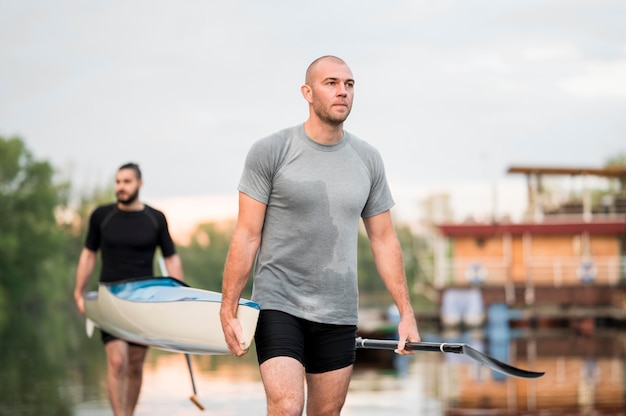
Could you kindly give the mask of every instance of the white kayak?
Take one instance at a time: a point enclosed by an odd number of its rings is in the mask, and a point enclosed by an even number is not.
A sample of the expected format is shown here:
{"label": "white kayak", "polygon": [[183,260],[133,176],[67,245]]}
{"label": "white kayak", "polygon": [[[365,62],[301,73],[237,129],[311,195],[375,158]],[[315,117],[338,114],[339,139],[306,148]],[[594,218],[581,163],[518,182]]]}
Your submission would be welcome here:
{"label": "white kayak", "polygon": [[[98,291],[88,292],[85,297],[85,312],[87,319],[87,334],[92,337],[94,326],[124,340],[164,350],[192,354],[225,354],[229,351],[224,339],[219,314],[222,297],[220,293],[190,287],[173,277],[151,277],[112,283],[100,283]],[[260,308],[257,303],[240,298],[237,314],[242,326],[246,348],[251,347]]]}

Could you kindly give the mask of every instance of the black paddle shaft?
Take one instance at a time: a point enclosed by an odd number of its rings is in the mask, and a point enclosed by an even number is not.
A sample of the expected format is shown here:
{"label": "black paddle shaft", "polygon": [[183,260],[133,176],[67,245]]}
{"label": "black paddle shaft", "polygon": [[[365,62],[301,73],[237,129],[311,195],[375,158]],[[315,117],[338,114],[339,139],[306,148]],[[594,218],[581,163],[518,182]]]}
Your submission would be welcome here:
{"label": "black paddle shaft", "polygon": [[[441,343],[419,342],[405,342],[405,350],[418,351],[425,351],[450,353],[463,354],[463,344],[453,343]],[[359,337],[355,340],[357,348],[366,349],[382,349],[395,350],[399,341],[395,340],[363,339]]]}
{"label": "black paddle shaft", "polygon": [[[426,351],[462,354],[466,355],[470,358],[494,370],[510,376],[529,379],[537,378],[543,376],[545,372],[538,372],[530,371],[514,367],[506,363],[500,361],[465,344],[453,343],[406,342],[405,349],[415,351]],[[395,350],[399,341],[389,340],[364,339],[359,337],[355,341],[355,347],[365,349],[378,349]]]}
{"label": "black paddle shaft", "polygon": [[197,393],[194,378],[192,368],[191,358],[189,354],[185,354],[186,359],[190,375],[191,382],[194,395],[198,394]]}

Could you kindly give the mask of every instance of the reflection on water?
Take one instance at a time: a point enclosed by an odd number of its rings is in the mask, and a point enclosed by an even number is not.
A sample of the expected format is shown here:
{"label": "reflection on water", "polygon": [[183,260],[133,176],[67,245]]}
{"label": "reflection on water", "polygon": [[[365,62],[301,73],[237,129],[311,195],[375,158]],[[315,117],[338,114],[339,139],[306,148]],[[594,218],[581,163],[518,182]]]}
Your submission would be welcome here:
{"label": "reflection on water", "polygon": [[[194,375],[199,400],[205,408],[205,412],[212,415],[262,415],[265,411],[263,388],[253,366],[246,363],[238,365],[228,357],[203,357],[193,357]],[[188,398],[193,394],[190,377],[183,355],[153,351],[149,354],[144,373],[144,384],[136,414],[137,416],[160,415],[196,415],[201,414],[199,410]],[[75,415],[110,415],[110,410],[103,386],[101,397],[89,402],[77,404],[75,408]],[[212,368],[216,361],[223,361],[223,367],[218,363],[217,368]],[[210,366],[203,362],[207,358],[211,359]]]}
{"label": "reflection on water", "polygon": [[[253,355],[242,360],[231,357],[219,357],[197,356],[193,358],[194,376],[199,400],[209,414],[222,416],[241,415],[265,415],[265,396]],[[359,369],[355,374],[343,415],[366,416],[395,415],[399,412],[414,415],[441,415],[441,405],[436,399],[427,397],[425,393],[424,378],[419,375],[421,364],[417,359],[412,361],[406,378],[399,379],[392,371],[377,369]],[[161,415],[198,415],[199,411],[189,399],[193,389],[183,355],[151,351],[145,370],[145,380],[136,416]],[[110,414],[106,397],[103,390],[100,398],[76,405],[75,410],[77,416],[98,415]]]}
{"label": "reflection on water", "polygon": [[[392,355],[386,351],[361,351],[343,414],[348,416],[427,415],[622,415],[625,402],[625,360],[626,332],[599,328],[593,336],[580,336],[569,330],[552,330],[491,333],[487,331],[451,334],[423,334],[426,341],[465,342],[482,351],[518,367],[546,372],[545,377],[535,380],[524,380],[501,376],[461,355],[419,352],[402,363],[404,367],[400,374],[393,369]],[[22,316],[0,331],[0,415],[110,415],[104,382],[104,354],[98,338],[87,339],[78,318],[67,322],[55,317],[45,323]],[[193,356],[194,376],[199,399],[206,408],[206,415],[265,415],[264,394],[253,351],[246,356],[241,358],[226,356]],[[189,399],[193,391],[184,355],[151,350],[146,361],[144,384],[136,416],[197,415],[202,414]]]}

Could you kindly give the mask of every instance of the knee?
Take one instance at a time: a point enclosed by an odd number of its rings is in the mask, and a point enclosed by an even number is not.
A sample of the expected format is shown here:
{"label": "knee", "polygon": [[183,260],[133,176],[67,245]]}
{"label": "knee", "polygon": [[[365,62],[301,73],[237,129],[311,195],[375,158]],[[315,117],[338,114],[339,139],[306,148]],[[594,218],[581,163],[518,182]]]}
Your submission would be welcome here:
{"label": "knee", "polygon": [[128,368],[128,363],[127,359],[123,355],[117,354],[111,354],[107,356],[107,362],[109,371],[117,375],[122,375],[126,373]]}
{"label": "knee", "polygon": [[303,412],[304,407],[304,403],[298,401],[292,400],[281,400],[278,402],[268,403],[268,415],[301,416]]}
{"label": "knee", "polygon": [[307,408],[307,415],[314,416],[339,416],[343,407],[344,402],[337,403],[330,401],[319,402],[315,403],[308,403]]}

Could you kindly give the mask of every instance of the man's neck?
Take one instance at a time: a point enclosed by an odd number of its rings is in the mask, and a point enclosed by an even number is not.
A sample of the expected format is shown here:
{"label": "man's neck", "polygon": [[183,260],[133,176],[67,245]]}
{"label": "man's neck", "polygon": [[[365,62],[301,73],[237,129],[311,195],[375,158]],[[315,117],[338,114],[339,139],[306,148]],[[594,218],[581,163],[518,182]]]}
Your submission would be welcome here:
{"label": "man's neck", "polygon": [[330,125],[314,119],[309,118],[304,124],[304,128],[305,132],[309,138],[318,143],[326,145],[330,145],[335,144],[341,141],[343,137],[343,123],[336,125]]}
{"label": "man's neck", "polygon": [[137,200],[136,201],[132,201],[134,202],[130,204],[125,204],[118,202],[117,204],[117,208],[122,211],[130,211],[128,212],[137,211],[142,211],[145,207],[145,206],[141,201]]}

